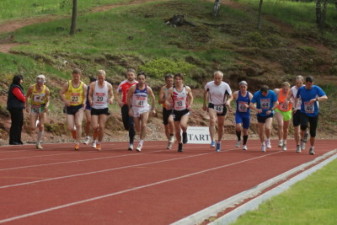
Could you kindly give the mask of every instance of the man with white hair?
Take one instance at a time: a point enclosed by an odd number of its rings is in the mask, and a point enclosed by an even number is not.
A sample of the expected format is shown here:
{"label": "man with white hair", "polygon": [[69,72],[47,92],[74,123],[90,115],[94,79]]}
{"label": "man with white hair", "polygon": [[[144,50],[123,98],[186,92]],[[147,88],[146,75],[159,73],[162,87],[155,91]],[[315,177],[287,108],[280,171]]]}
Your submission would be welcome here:
{"label": "man with white hair", "polygon": [[[204,90],[203,101],[203,110],[209,112],[210,119],[209,130],[211,138],[211,147],[216,147],[217,152],[221,151],[221,141],[223,136],[224,128],[224,123],[225,117],[227,113],[227,107],[229,107],[232,99],[232,92],[230,87],[227,83],[223,81],[223,72],[219,71],[214,72],[213,81],[208,82],[205,86]],[[218,139],[215,143],[215,134],[216,130],[215,126],[216,120],[218,127]]]}
{"label": "man with white hair", "polygon": [[33,133],[37,127],[38,129],[36,147],[38,149],[43,149],[41,143],[43,138],[44,130],[44,124],[46,120],[46,114],[48,111],[49,101],[50,97],[50,93],[49,89],[45,84],[46,80],[45,76],[41,74],[36,77],[36,83],[30,86],[27,92],[26,99],[29,101],[26,101],[26,111],[30,113],[30,124],[31,130]]}
{"label": "man with white hair", "polygon": [[105,126],[106,121],[108,116],[110,115],[108,105],[113,103],[114,96],[112,86],[109,82],[106,81],[106,72],[103,70],[98,70],[97,75],[97,80],[91,83],[89,89],[89,93],[88,97],[91,108],[91,121],[93,129],[93,139],[97,141],[95,148],[99,151],[101,150],[101,143],[103,139]]}

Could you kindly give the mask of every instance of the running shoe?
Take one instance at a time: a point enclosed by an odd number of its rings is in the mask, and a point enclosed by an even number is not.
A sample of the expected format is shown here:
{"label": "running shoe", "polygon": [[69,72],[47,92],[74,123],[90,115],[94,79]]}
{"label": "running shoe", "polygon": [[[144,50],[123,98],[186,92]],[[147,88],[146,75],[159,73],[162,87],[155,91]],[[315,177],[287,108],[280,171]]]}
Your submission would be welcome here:
{"label": "running shoe", "polygon": [[43,149],[42,145],[40,145],[42,144],[38,142],[36,145],[36,149]]}
{"label": "running shoe", "polygon": [[90,138],[91,137],[87,136],[84,141],[83,143],[87,145],[90,143]]}
{"label": "running shoe", "polygon": [[168,142],[167,147],[166,149],[171,150],[173,145],[173,142]]}
{"label": "running shoe", "polygon": [[188,141],[187,137],[187,133],[185,132],[184,131],[182,135],[183,137],[183,144],[186,144]]}
{"label": "running shoe", "polygon": [[77,142],[74,147],[74,150],[77,151],[78,151],[80,146],[79,145]]}
{"label": "running shoe", "polygon": [[136,149],[138,152],[141,152],[143,145],[143,141],[140,141]]}
{"label": "running shoe", "polygon": [[92,147],[95,148],[96,148],[97,142],[96,144],[96,140],[95,139],[92,143]]}
{"label": "running shoe", "polygon": [[284,143],[283,140],[279,140],[278,147],[283,147]]}
{"label": "running shoe", "polygon": [[310,155],[314,155],[315,153],[313,145],[311,148],[310,146],[309,153]]}
{"label": "running shoe", "polygon": [[264,144],[261,145],[261,150],[262,152],[266,152],[266,145]]}
{"label": "running shoe", "polygon": [[221,142],[217,142],[216,145],[216,152],[220,152],[221,150]]}
{"label": "running shoe", "polygon": [[306,141],[305,143],[303,139],[302,138],[300,146],[302,151],[305,150],[306,145]]}
{"label": "running shoe", "polygon": [[241,148],[245,151],[249,149],[248,148],[247,145],[243,145],[243,148]]}
{"label": "running shoe", "polygon": [[309,134],[307,131],[304,133],[303,142],[307,143],[308,138]]}
{"label": "running shoe", "polygon": [[180,143],[178,145],[178,152],[183,152],[183,145],[184,144]]}
{"label": "running shoe", "polygon": [[212,140],[210,146],[211,148],[215,148],[216,144],[216,142]]}
{"label": "running shoe", "polygon": [[133,151],[134,146],[132,146],[134,145],[130,143],[128,149],[129,151]]}
{"label": "running shoe", "polygon": [[236,148],[240,148],[241,144],[241,141],[237,141],[235,146]]}
{"label": "running shoe", "polygon": [[101,151],[102,150],[101,145],[102,144],[97,143],[96,146],[96,150]]}
{"label": "running shoe", "polygon": [[285,143],[283,143],[282,150],[283,151],[287,151],[287,147]]}
{"label": "running shoe", "polygon": [[296,153],[301,153],[301,147],[302,146],[298,145],[296,147]]}
{"label": "running shoe", "polygon": [[264,142],[266,142],[266,146],[269,150],[270,149],[272,148],[270,139],[268,139]]}

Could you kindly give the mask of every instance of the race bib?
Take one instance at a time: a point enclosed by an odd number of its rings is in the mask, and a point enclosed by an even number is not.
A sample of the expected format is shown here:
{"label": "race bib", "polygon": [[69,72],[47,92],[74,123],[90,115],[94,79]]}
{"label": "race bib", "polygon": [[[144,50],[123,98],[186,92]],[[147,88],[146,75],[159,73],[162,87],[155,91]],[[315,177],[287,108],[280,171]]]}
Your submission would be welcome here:
{"label": "race bib", "polygon": [[241,112],[247,112],[248,108],[246,106],[247,103],[245,102],[238,102],[238,111]]}
{"label": "race bib", "polygon": [[310,103],[311,102],[304,102],[304,108],[305,112],[309,114],[313,114],[314,112],[314,102]]}
{"label": "race bib", "polygon": [[264,110],[269,110],[271,105],[270,103],[270,99],[261,99],[260,101],[261,109]]}
{"label": "race bib", "polygon": [[281,110],[283,111],[287,111],[288,109],[288,104],[287,104],[284,102],[283,102],[279,104]]}
{"label": "race bib", "polygon": [[224,105],[214,105],[214,110],[218,113],[223,113],[224,107]]}
{"label": "race bib", "polygon": [[36,102],[42,102],[43,100],[43,96],[39,95],[34,95],[33,97],[33,101]]}

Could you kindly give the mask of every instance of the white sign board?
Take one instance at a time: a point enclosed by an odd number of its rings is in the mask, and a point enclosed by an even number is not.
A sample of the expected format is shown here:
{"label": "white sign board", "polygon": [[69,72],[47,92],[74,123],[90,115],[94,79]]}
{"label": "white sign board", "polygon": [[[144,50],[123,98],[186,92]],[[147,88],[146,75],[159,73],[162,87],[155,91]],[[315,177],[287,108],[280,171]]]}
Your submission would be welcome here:
{"label": "white sign board", "polygon": [[210,144],[211,142],[211,138],[209,132],[209,127],[195,127],[189,126],[187,130],[188,139],[188,143],[195,144]]}

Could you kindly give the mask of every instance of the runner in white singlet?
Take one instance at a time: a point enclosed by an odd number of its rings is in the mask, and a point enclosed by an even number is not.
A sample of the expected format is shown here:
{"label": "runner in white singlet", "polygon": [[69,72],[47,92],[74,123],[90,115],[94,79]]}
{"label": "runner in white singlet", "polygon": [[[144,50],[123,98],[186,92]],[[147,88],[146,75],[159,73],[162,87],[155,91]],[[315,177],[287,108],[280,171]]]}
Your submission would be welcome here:
{"label": "runner in white singlet", "polygon": [[[136,132],[139,136],[140,140],[138,145],[136,149],[139,153],[141,151],[143,146],[146,135],[146,129],[150,111],[154,114],[156,113],[155,108],[155,97],[152,90],[146,83],[146,75],[143,73],[139,73],[137,76],[138,84],[131,86],[128,92],[127,99],[128,104],[129,108],[129,114],[134,120]],[[147,101],[150,96],[151,102],[151,106]]]}
{"label": "runner in white singlet", "polygon": [[113,103],[114,96],[113,94],[112,85],[105,80],[106,74],[104,70],[99,70],[97,73],[97,81],[91,83],[89,90],[89,102],[91,106],[91,121],[93,129],[93,139],[96,140],[97,138],[96,147],[95,147],[99,152],[101,149],[101,143],[103,139],[104,133],[105,125],[108,115],[110,115],[108,105]]}
{"label": "runner in white singlet", "polygon": [[[217,152],[221,151],[221,141],[223,136],[224,128],[224,122],[227,111],[227,107],[230,107],[230,102],[232,98],[232,92],[230,86],[226,82],[222,81],[223,77],[223,73],[220,71],[216,71],[214,74],[214,80],[206,84],[204,89],[203,102],[203,110],[208,112],[210,117],[209,131],[211,138],[211,147],[216,147]],[[216,128],[215,124],[217,119],[218,131],[218,139],[216,144],[214,140],[215,138]]]}

